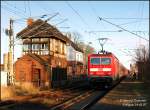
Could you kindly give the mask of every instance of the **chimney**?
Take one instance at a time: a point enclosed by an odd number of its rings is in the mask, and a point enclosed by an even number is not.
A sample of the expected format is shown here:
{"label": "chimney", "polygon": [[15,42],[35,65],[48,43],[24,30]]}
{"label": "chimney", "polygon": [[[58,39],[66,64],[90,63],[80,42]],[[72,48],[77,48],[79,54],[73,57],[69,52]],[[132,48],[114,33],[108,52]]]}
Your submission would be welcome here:
{"label": "chimney", "polygon": [[31,18],[28,18],[27,20],[27,24],[28,26],[33,25],[31,24],[35,21]]}

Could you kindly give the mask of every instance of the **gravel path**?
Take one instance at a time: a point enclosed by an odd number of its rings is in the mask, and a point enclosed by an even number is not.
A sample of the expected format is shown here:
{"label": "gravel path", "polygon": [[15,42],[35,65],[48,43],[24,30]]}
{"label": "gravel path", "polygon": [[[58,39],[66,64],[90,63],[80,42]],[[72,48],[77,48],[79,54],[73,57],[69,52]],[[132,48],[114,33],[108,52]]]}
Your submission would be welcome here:
{"label": "gravel path", "polygon": [[128,81],[123,81],[115,88],[102,99],[91,108],[90,110],[150,110],[150,88],[149,84],[146,84],[142,82]]}

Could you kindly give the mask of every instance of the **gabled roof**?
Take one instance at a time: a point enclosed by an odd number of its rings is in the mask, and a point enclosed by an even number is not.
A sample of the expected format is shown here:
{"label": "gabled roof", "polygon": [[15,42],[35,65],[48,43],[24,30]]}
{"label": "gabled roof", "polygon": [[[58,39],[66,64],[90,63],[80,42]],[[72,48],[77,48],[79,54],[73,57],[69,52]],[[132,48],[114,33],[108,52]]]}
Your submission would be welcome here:
{"label": "gabled roof", "polygon": [[29,25],[21,31],[19,33],[18,32],[16,37],[20,39],[30,38],[37,37],[39,38],[44,37],[42,38],[49,37],[55,37],[59,39],[67,42],[68,40],[68,38],[64,35],[56,28],[48,23],[40,19],[39,19],[35,21],[30,25]]}
{"label": "gabled roof", "polygon": [[29,25],[21,31],[18,33],[17,33],[16,37],[20,39],[33,38],[37,38],[35,37],[40,38],[44,37],[42,38],[49,37],[55,37],[59,39],[69,43],[75,50],[83,53],[83,50],[80,48],[73,42],[68,38],[66,37],[68,36],[63,35],[58,29],[46,22],[40,19],[39,19],[35,21],[30,25]]}

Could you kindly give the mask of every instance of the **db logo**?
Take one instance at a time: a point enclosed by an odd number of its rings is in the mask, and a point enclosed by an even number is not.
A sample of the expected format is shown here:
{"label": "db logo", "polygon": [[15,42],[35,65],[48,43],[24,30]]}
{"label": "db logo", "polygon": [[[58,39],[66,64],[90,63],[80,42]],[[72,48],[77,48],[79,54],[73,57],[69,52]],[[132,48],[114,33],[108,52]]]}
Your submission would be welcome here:
{"label": "db logo", "polygon": [[97,70],[101,71],[104,69],[100,68]]}

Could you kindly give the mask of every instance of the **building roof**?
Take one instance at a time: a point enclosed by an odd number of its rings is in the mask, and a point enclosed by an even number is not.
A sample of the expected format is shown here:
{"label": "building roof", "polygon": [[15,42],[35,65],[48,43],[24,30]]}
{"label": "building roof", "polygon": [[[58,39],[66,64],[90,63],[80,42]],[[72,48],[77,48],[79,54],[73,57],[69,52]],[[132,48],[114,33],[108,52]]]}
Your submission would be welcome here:
{"label": "building roof", "polygon": [[17,33],[16,37],[20,39],[33,38],[39,38],[44,37],[42,38],[49,37],[47,38],[51,37],[54,37],[64,41],[67,42],[69,39],[64,35],[56,28],[45,21],[44,21],[40,19],[39,19],[35,21],[30,25],[29,25],[21,31],[18,33]]}

